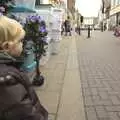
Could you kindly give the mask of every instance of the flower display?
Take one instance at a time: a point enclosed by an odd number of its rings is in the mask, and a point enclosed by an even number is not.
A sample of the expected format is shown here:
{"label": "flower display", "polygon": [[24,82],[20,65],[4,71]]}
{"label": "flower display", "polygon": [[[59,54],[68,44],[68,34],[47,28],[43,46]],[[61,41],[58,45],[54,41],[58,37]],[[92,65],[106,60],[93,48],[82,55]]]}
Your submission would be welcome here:
{"label": "flower display", "polygon": [[24,28],[26,32],[26,36],[24,41],[32,40],[34,45],[35,60],[36,62],[36,74],[35,78],[33,82],[34,85],[38,85],[42,83],[42,85],[44,81],[44,77],[42,75],[41,77],[41,73],[39,69],[39,61],[42,56],[46,54],[46,50],[45,45],[47,45],[47,41],[46,38],[47,34],[46,25],[45,21],[41,19],[42,18],[38,15],[31,15],[33,16],[28,16],[26,19],[26,23],[24,23]]}
{"label": "flower display", "polygon": [[37,15],[32,15],[34,16],[28,16],[26,19],[25,29],[27,32],[27,33],[32,35],[32,34],[36,33],[38,36],[43,37],[47,35],[47,33],[45,21],[41,20],[41,17]]}
{"label": "flower display", "polygon": [[24,28],[26,32],[26,35],[25,39],[26,41],[31,40],[32,40],[35,45],[36,45],[35,48],[36,48],[35,52],[38,53],[39,51],[41,57],[41,55],[45,55],[45,53],[46,51],[44,46],[47,45],[46,37],[47,35],[46,24],[44,20],[43,21],[39,15],[31,15],[33,16],[28,16],[26,19],[26,23],[24,23]]}

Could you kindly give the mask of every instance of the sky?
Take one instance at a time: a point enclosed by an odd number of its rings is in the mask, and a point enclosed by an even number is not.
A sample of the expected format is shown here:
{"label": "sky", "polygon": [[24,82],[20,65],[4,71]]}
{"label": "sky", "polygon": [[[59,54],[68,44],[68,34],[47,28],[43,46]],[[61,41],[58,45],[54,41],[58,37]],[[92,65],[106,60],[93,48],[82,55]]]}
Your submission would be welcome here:
{"label": "sky", "polygon": [[101,0],[76,0],[76,8],[78,8],[79,12],[85,17],[91,17],[98,16],[98,12],[100,8],[101,2]]}

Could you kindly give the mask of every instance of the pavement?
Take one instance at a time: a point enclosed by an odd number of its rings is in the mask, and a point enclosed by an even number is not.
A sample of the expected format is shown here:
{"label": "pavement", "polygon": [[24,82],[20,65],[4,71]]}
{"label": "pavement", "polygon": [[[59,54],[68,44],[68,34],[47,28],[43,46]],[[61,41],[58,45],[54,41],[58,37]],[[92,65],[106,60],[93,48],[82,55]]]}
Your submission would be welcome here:
{"label": "pavement", "polygon": [[92,32],[92,37],[89,39],[85,38],[87,34],[83,32],[83,35],[78,39],[77,40],[77,45],[78,57],[80,72],[81,79],[81,83],[83,94],[83,99],[84,103],[86,120],[120,120],[120,53],[119,55],[120,47],[120,38],[118,38],[114,37],[112,32],[108,32],[107,31],[103,32]]}
{"label": "pavement", "polygon": [[62,42],[61,40],[59,54],[56,55],[52,55],[50,59],[47,63],[47,64],[42,67],[40,67],[41,70],[43,75],[45,76],[45,84],[41,87],[35,88],[36,91],[39,97],[41,102],[46,109],[48,110],[49,114],[49,120],[85,120],[85,115],[83,103],[80,79],[79,68],[77,56],[77,51],[75,39],[75,36],[69,37],[63,37]]}
{"label": "pavement", "polygon": [[75,35],[71,37],[63,37],[63,38],[60,44],[60,50],[58,55],[53,55],[45,66],[43,66],[40,68],[42,72],[45,77],[45,84],[41,87],[35,88],[41,102],[48,111],[49,113],[49,120],[120,120],[120,62],[120,57],[119,53],[120,49],[120,39],[113,36],[112,32],[106,32],[93,31],[91,34],[91,38],[87,39],[87,32],[82,32],[82,36]]}

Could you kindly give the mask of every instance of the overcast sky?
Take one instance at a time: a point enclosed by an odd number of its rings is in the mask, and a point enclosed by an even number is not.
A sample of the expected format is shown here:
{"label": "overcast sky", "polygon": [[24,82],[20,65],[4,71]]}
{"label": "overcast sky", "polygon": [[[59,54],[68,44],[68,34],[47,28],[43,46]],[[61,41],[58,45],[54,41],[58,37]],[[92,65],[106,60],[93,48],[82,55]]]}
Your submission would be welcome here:
{"label": "overcast sky", "polygon": [[87,17],[96,16],[98,15],[99,8],[100,10],[101,0],[76,0],[76,9],[77,7],[79,11],[83,16]]}

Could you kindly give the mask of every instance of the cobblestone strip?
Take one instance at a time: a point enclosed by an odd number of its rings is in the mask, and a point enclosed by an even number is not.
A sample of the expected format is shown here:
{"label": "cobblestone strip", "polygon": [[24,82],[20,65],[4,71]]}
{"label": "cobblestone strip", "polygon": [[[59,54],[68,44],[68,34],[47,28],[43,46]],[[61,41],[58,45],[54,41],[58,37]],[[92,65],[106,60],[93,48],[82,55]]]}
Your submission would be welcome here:
{"label": "cobblestone strip", "polygon": [[80,78],[78,66],[77,52],[75,39],[74,38],[70,39],[71,46],[70,44],[70,46],[68,59],[65,75],[64,79],[64,83],[61,97],[60,106],[58,111],[58,115],[57,120],[85,120],[85,116],[84,111],[83,101],[81,89]]}
{"label": "cobblestone strip", "polygon": [[[95,33],[96,36],[94,40],[90,39],[89,40],[85,39],[83,40],[81,36],[80,38],[76,40],[77,44],[78,55],[80,71],[82,89],[83,93],[84,103],[86,116],[86,120],[120,120],[120,72],[119,70],[120,66],[119,61],[120,57],[116,54],[119,49],[120,52],[120,46],[119,48],[116,46],[115,39],[114,42],[112,37],[111,39],[107,33],[103,33],[103,37],[102,35],[100,36],[101,33]],[[101,54],[101,51],[105,51],[103,52]]]}

